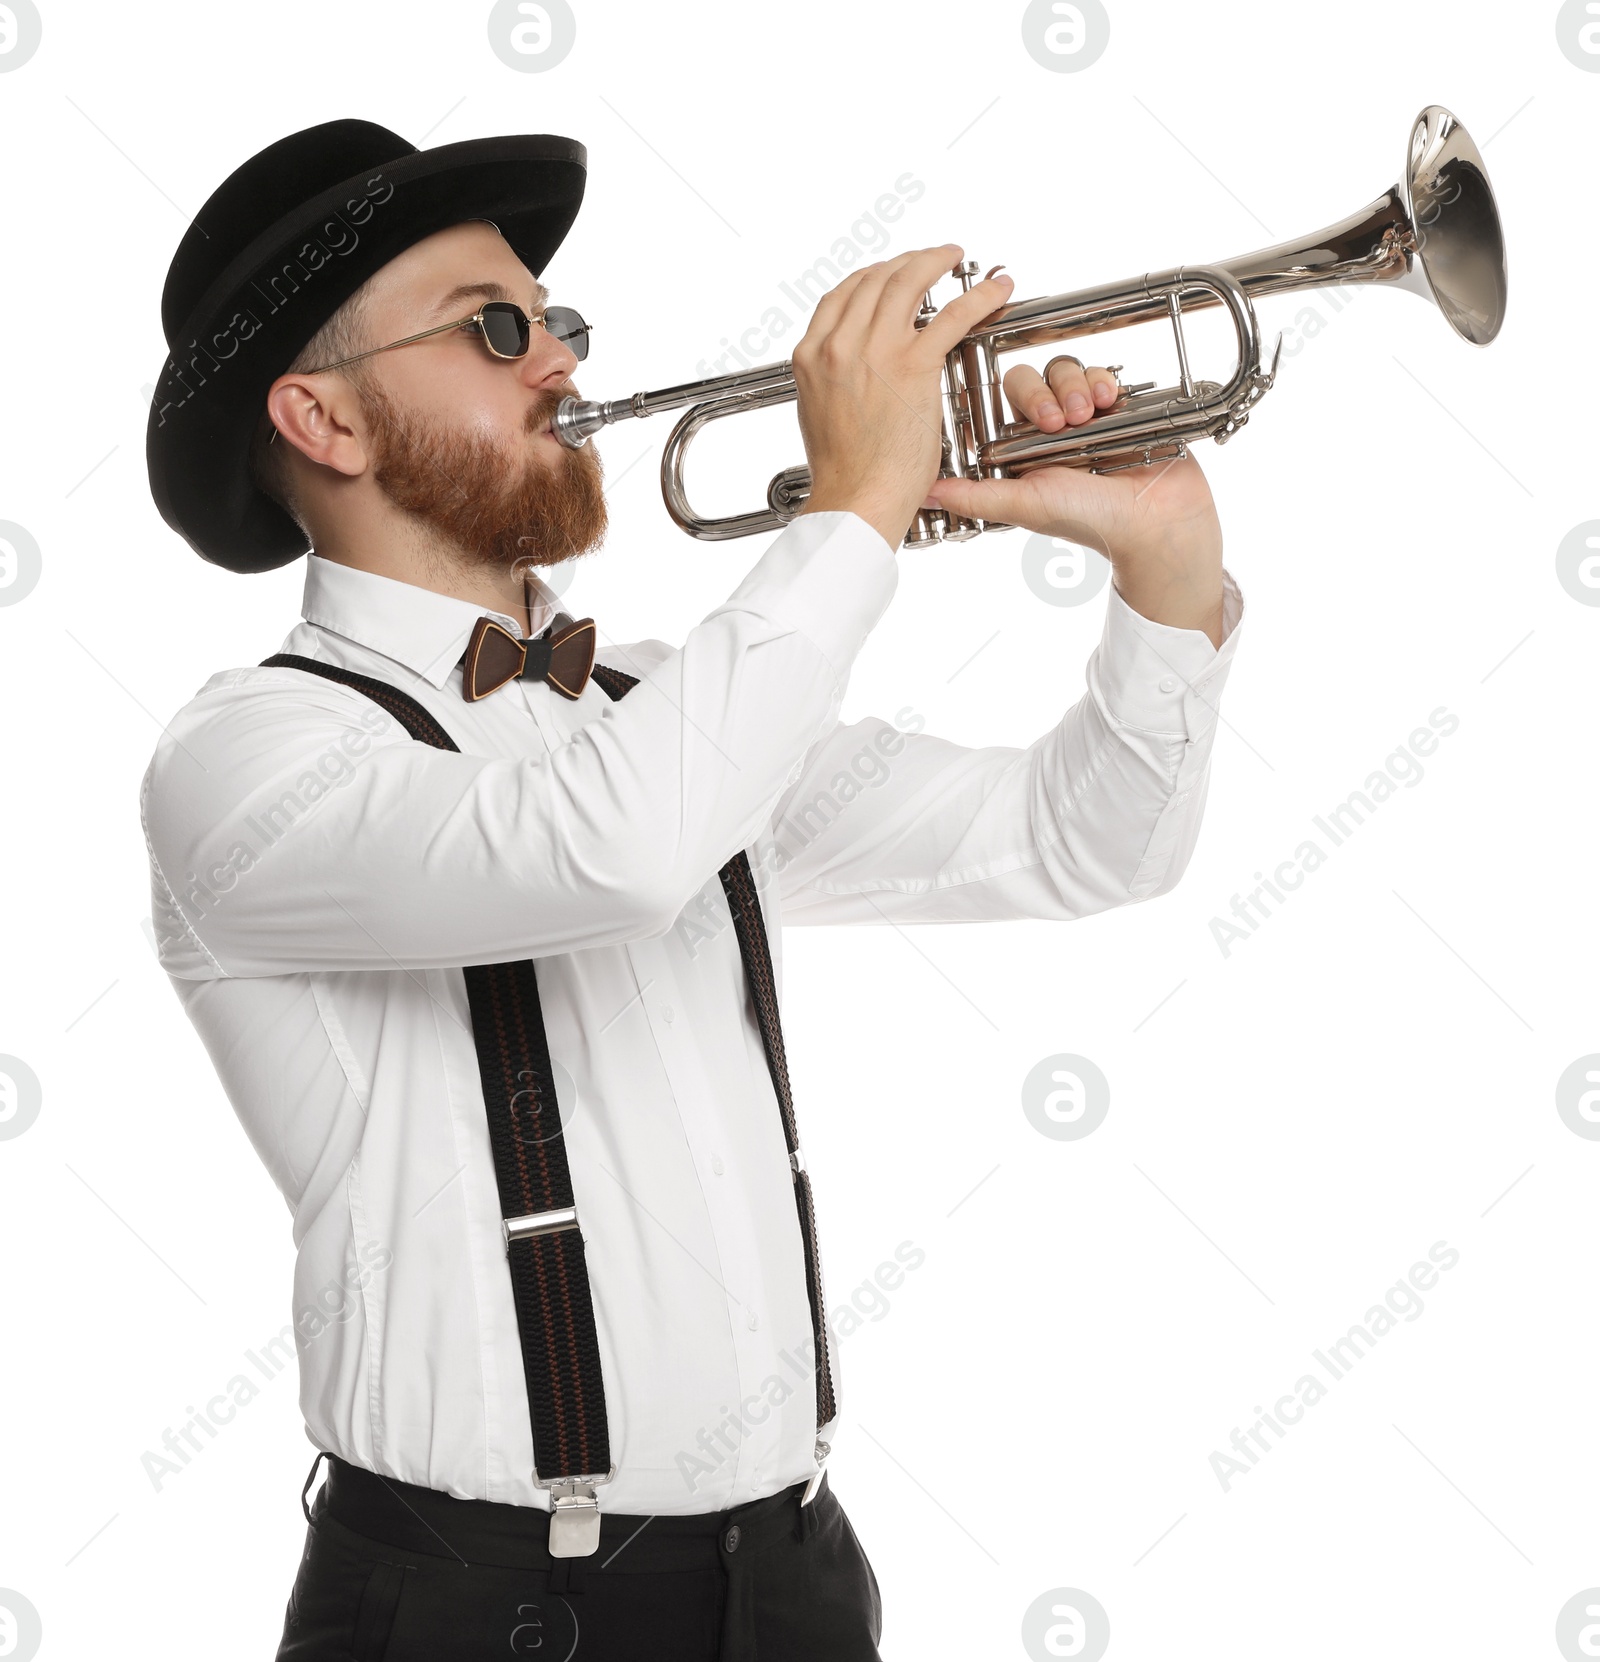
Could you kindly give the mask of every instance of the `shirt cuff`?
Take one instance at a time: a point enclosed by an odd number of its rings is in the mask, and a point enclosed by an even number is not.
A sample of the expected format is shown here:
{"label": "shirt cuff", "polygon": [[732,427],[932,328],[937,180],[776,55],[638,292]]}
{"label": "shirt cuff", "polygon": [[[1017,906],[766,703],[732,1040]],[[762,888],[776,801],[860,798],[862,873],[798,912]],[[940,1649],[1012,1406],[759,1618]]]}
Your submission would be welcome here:
{"label": "shirt cuff", "polygon": [[839,510],[801,514],[777,536],[731,596],[728,604],[756,611],[771,621],[804,634],[825,657],[839,678],[845,678],[867,637],[888,606],[898,584],[899,564],[882,535],[854,512]]}
{"label": "shirt cuff", "polygon": [[1216,648],[1203,630],[1181,628],[1153,621],[1129,606],[1112,581],[1102,637],[1090,664],[1105,706],[1119,724],[1142,731],[1184,738],[1192,743],[1206,735],[1216,724],[1218,703],[1230,671],[1244,609],[1244,598],[1230,571],[1223,569],[1223,640]]}

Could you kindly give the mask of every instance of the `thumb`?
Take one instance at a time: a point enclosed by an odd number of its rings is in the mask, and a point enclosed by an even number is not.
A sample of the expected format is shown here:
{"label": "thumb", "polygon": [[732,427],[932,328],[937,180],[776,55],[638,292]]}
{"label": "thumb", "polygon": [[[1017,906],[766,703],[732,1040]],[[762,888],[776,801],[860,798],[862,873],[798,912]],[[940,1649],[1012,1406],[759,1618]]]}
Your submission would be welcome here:
{"label": "thumb", "polygon": [[930,488],[927,502],[962,516],[1008,523],[1018,523],[1014,515],[1023,512],[1028,495],[1021,480],[975,480],[956,478],[937,478]]}
{"label": "thumb", "polygon": [[1113,538],[1112,507],[1093,487],[1102,483],[1081,469],[1064,466],[1038,469],[1018,479],[984,480],[938,477],[930,487],[927,502],[966,517],[1017,527],[1090,547],[1110,559],[1109,546]]}

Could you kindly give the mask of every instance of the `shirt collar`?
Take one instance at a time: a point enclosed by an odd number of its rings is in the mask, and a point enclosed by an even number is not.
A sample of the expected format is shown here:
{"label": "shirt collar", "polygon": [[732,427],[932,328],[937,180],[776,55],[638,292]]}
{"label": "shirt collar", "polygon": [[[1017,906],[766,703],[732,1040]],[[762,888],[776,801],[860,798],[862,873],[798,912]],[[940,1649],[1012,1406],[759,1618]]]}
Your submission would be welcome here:
{"label": "shirt collar", "polygon": [[[376,651],[442,688],[461,659],[473,628],[480,616],[490,617],[521,639],[522,626],[509,616],[462,599],[309,554],[301,614],[306,621]],[[560,604],[556,593],[530,572],[525,579],[534,635],[546,628]]]}

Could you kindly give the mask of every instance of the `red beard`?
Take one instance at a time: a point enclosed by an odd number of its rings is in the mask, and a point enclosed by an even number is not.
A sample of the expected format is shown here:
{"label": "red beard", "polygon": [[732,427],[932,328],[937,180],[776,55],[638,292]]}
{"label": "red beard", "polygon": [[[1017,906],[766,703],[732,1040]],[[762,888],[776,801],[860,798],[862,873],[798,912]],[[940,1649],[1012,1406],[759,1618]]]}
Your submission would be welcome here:
{"label": "red beard", "polygon": [[[543,393],[525,420],[528,452],[519,465],[485,434],[440,431],[415,413],[402,413],[376,385],[362,394],[375,451],[374,481],[393,503],[437,532],[472,566],[492,568],[520,576],[530,567],[549,566],[596,547],[604,537],[607,524],[600,457],[590,444],[576,450],[556,447],[538,434],[570,388]],[[535,446],[550,452],[544,461],[534,454]]]}

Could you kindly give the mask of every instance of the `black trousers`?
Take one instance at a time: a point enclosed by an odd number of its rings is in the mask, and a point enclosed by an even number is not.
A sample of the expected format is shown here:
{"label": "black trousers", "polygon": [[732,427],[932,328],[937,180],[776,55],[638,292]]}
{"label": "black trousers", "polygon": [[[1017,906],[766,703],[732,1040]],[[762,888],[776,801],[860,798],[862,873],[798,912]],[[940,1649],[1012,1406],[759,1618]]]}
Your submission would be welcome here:
{"label": "black trousers", "polygon": [[288,1603],[278,1662],[466,1662],[526,1654],[550,1662],[879,1662],[881,1603],[876,1576],[825,1475],[810,1505],[800,1506],[803,1484],[725,1511],[687,1516],[607,1515],[602,1498],[601,1548],[583,1559],[553,1559],[548,1552],[549,1514],[536,1509],[455,1497],[374,1474],[328,1454],[327,1481],[309,1509],[306,1545]]}

